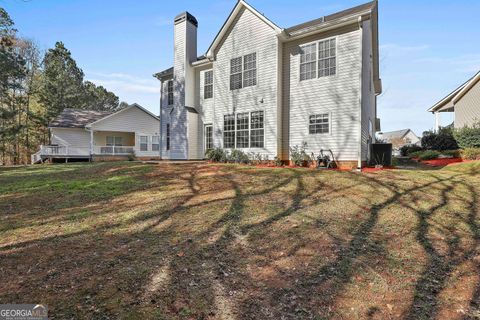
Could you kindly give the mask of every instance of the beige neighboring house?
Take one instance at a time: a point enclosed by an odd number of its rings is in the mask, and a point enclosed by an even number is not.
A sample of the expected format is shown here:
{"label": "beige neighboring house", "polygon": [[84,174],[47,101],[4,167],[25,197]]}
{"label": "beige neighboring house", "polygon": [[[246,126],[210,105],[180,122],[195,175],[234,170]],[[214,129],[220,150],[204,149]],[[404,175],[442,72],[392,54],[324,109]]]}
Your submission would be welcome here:
{"label": "beige neighboring house", "polygon": [[480,121],[480,72],[479,72],[429,109],[427,110],[435,115],[435,129],[437,132],[441,125],[440,120],[440,113],[445,112],[454,112],[454,128],[460,128],[466,126],[471,126],[476,122]]}
{"label": "beige neighboring house", "polygon": [[410,145],[412,144],[420,146],[421,144],[421,139],[410,129],[402,129],[404,130],[399,130],[388,132],[381,132],[377,133],[377,138],[384,141],[392,144],[394,155],[398,155],[401,147],[405,145]]}
{"label": "beige neighboring house", "polygon": [[70,159],[87,159],[93,161],[121,160],[133,155],[140,159],[159,159],[160,141],[159,131],[160,123],[159,118],[136,103],[116,112],[103,112],[90,110],[66,109],[55,119],[49,125],[51,136],[51,145],[41,146],[40,150],[32,156],[32,163],[37,163],[48,159],[52,160],[59,159],[66,161]]}

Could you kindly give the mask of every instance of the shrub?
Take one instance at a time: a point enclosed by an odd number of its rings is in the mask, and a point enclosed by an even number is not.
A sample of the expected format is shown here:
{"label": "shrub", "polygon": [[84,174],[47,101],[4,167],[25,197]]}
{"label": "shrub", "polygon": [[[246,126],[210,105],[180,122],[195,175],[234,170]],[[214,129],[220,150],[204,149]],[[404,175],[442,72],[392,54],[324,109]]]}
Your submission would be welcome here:
{"label": "shrub", "polygon": [[465,127],[458,129],[454,130],[454,136],[458,144],[462,148],[480,148],[480,122],[476,122],[473,126],[469,127]]}
{"label": "shrub", "polygon": [[209,149],[206,153],[206,158],[214,162],[227,162],[228,156],[227,152],[224,150],[220,148],[216,148],[212,149]]}
{"label": "shrub", "polygon": [[420,151],[416,151],[409,154],[409,157],[414,158],[418,158],[425,152],[427,151],[423,150],[418,150]]}
{"label": "shrub", "polygon": [[236,163],[240,163],[247,164],[251,161],[250,160],[247,154],[244,152],[240,150],[236,149],[234,149],[229,156],[229,160],[234,162]]}
{"label": "shrub", "polygon": [[469,160],[480,160],[480,148],[466,148],[462,150],[460,150],[462,159]]}
{"label": "shrub", "polygon": [[439,157],[440,153],[437,151],[432,150],[428,150],[419,155],[419,159],[422,160],[428,160],[437,159]]}
{"label": "shrub", "polygon": [[279,157],[276,156],[274,157],[275,165],[276,166],[278,167],[283,166],[283,162]]}
{"label": "shrub", "polygon": [[420,146],[413,144],[408,144],[406,145],[405,145],[400,148],[400,152],[402,156],[409,156],[414,152],[423,151],[424,149]]}
{"label": "shrub", "polygon": [[432,131],[428,131],[424,132],[421,140],[421,144],[425,149],[430,150],[441,150],[439,151],[458,149],[457,143],[453,135],[453,129],[448,127],[440,128],[438,134]]}
{"label": "shrub", "polygon": [[454,158],[459,158],[460,156],[460,150],[444,150],[446,151],[442,151],[441,154],[445,156],[450,156]]}
{"label": "shrub", "polygon": [[312,160],[311,158],[306,152],[307,143],[303,142],[301,146],[296,145],[290,148],[290,155],[291,159],[296,166],[303,166],[304,162],[306,161],[308,162]]}
{"label": "shrub", "polygon": [[135,154],[128,154],[127,158],[129,162],[130,161],[135,161],[136,159]]}

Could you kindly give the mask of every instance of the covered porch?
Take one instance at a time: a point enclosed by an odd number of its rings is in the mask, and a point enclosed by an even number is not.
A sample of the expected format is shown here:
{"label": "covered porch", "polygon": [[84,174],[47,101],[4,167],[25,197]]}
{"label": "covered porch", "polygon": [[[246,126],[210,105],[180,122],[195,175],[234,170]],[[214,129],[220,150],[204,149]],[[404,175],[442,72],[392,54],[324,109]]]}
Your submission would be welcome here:
{"label": "covered porch", "polygon": [[89,130],[88,138],[76,145],[68,144],[44,145],[41,146],[38,152],[32,155],[31,162],[34,163],[42,162],[48,159],[64,159],[66,162],[70,159],[83,159],[92,160],[92,157],[96,156],[107,157],[126,157],[135,153],[135,146],[136,136],[134,132],[110,131],[99,131]]}

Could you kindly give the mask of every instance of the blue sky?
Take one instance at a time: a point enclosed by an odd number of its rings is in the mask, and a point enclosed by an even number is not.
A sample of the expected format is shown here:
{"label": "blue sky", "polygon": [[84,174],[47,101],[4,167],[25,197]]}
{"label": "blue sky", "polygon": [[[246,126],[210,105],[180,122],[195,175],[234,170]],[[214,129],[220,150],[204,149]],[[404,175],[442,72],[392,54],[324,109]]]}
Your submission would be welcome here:
{"label": "blue sky", "polygon": [[[93,0],[0,0],[0,4],[10,13],[22,35],[36,40],[43,49],[51,48],[57,40],[63,41],[85,73],[86,78],[115,92],[121,99],[130,103],[137,102],[158,115],[159,109],[159,84],[151,74],[171,66],[173,50],[173,16],[188,9],[199,21],[198,40],[199,54],[204,53],[235,4],[235,0],[223,1]],[[380,0],[379,9],[381,70],[384,92],[378,99],[378,109],[384,131],[400,129],[409,127],[419,134],[433,126],[433,116],[425,110],[480,69],[480,30],[478,26],[478,13],[480,9],[480,1],[474,0],[453,1],[441,0]],[[361,0],[324,0],[286,1],[251,0],[247,1],[281,27],[287,27],[366,2]],[[447,124],[451,117],[443,117],[442,122]]]}

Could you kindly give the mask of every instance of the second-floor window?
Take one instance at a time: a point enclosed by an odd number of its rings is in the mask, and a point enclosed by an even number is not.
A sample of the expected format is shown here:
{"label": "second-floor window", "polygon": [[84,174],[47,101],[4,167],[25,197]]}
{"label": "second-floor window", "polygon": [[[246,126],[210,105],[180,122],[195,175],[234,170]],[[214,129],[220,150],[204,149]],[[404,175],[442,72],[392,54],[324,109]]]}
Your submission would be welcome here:
{"label": "second-floor window", "polygon": [[300,81],[328,76],[336,74],[336,38],[329,39],[304,45],[300,47]]}
{"label": "second-floor window", "polygon": [[204,99],[208,99],[213,97],[213,71],[211,70],[204,72]]}
{"label": "second-floor window", "polygon": [[169,80],[167,83],[167,101],[168,105],[173,105],[174,96],[173,91],[173,80]]}
{"label": "second-floor window", "polygon": [[256,85],[256,65],[256,53],[252,53],[243,56],[231,59],[230,66],[230,90],[241,89],[239,88],[245,87],[252,86]]}

